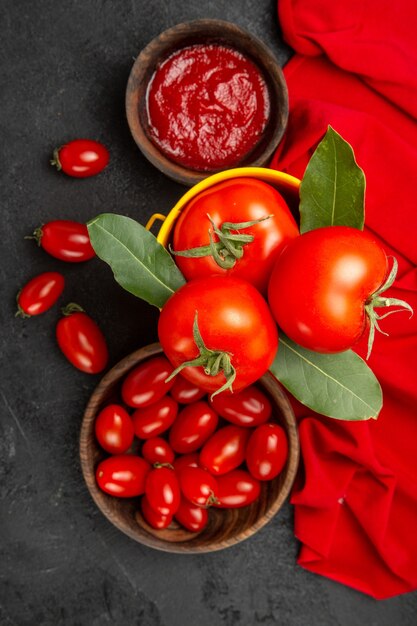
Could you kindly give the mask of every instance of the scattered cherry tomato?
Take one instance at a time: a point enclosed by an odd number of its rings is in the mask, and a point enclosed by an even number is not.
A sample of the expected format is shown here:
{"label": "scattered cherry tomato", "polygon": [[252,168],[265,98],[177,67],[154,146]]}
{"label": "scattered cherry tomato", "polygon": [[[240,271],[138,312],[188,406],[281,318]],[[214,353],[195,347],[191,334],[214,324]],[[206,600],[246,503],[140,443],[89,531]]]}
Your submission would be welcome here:
{"label": "scattered cherry tomato", "polygon": [[206,395],[206,391],[203,390],[184,378],[180,373],[175,378],[172,387],[170,391],[171,396],[180,404],[190,404],[197,401],[201,399]]}
{"label": "scattered cherry tomato", "polygon": [[141,439],[148,439],[159,435],[168,429],[172,424],[177,416],[178,408],[178,404],[170,396],[165,396],[155,402],[151,405],[135,410],[132,416],[136,436]]}
{"label": "scattered cherry tomato", "polygon": [[185,498],[181,498],[180,506],[175,514],[175,518],[183,527],[192,532],[198,532],[204,529],[208,522],[208,509],[194,505]]}
{"label": "scattered cherry tomato", "polygon": [[163,515],[155,511],[150,505],[146,495],[143,495],[141,501],[141,510],[143,517],[148,524],[152,527],[156,529],[160,530],[164,529],[168,527],[172,521],[172,515]]}
{"label": "scattered cherry tomato", "polygon": [[224,474],[238,467],[245,459],[246,445],[251,432],[247,429],[232,425],[223,427],[214,433],[206,442],[201,450],[199,460],[200,465],[216,476]]}
{"label": "scattered cherry tomato", "polygon": [[249,505],[259,497],[261,488],[260,482],[244,470],[237,469],[217,478],[218,485],[217,496],[217,502],[214,506],[220,508],[238,508]]}
{"label": "scattered cherry tomato", "polygon": [[195,505],[203,507],[208,507],[212,505],[216,502],[217,482],[215,478],[207,471],[201,468],[188,466],[182,468],[178,475],[179,482],[181,491],[185,498]]}
{"label": "scattered cherry tomato", "polygon": [[134,436],[134,431],[132,419],[128,413],[122,406],[115,404],[110,404],[103,408],[99,413],[95,422],[95,434],[98,442],[102,448],[111,454],[120,454],[125,452],[129,449],[133,442]]}
{"label": "scattered cherry tomato", "polygon": [[101,172],[107,165],[109,161],[109,152],[102,144],[96,141],[87,139],[76,139],[54,150],[53,157],[51,164],[57,167],[57,171],[61,170],[68,175],[74,177],[81,178],[93,176]]}
{"label": "scattered cherry tomato", "polygon": [[332,226],[309,231],[292,241],[277,260],[269,282],[269,303],[276,320],[281,328],[292,340],[308,349],[329,353],[342,351],[351,348],[360,338],[367,327],[367,313],[365,308],[373,293],[379,289],[387,276],[388,264],[386,254],[378,242],[369,233],[345,226]]}
{"label": "scattered cherry tomato", "polygon": [[219,394],[213,397],[210,401],[211,405],[218,414],[230,422],[239,426],[246,427],[256,426],[267,421],[270,417],[272,412],[272,406],[269,399],[259,388],[254,385],[250,386],[234,394]]}
{"label": "scattered cherry tomato", "polygon": [[174,460],[173,465],[178,476],[184,467],[199,467],[199,455],[196,451],[196,453],[191,453],[179,456]]}
{"label": "scattered cherry tomato", "polygon": [[177,477],[175,471],[168,467],[158,467],[150,471],[147,477],[146,482],[145,492],[150,506],[153,510],[162,515],[173,516],[178,509],[180,502],[180,489]]}
{"label": "scattered cherry tomato", "polygon": [[135,497],[144,494],[146,478],[150,471],[150,466],[145,460],[138,456],[127,454],[112,456],[100,462],[96,470],[96,480],[100,488],[105,492],[111,495],[119,497]]}
{"label": "scattered cherry tomato", "polygon": [[[249,178],[236,178],[222,182],[201,192],[186,205],[175,224],[173,243],[173,251],[181,251],[210,246],[210,233],[215,243],[219,241],[219,235],[213,231],[212,219],[215,226],[227,237],[227,231],[233,236],[240,234],[252,236],[254,241],[238,246],[237,257],[231,250],[232,246],[222,248],[227,250],[226,265],[233,264],[228,270],[216,262],[209,249],[200,258],[188,258],[184,256],[176,255],[175,260],[185,277],[189,280],[215,274],[220,275],[229,274],[239,278],[244,278],[262,292],[266,292],[269,277],[275,260],[287,243],[299,235],[298,227],[284,199],[277,190],[265,182]],[[235,228],[226,231],[220,227],[226,223],[235,224]],[[247,227],[242,227],[242,223],[263,219],[264,220]]]}
{"label": "scattered cherry tomato", "polygon": [[174,381],[165,382],[169,375],[173,372],[173,368],[166,357],[161,356],[151,358],[133,369],[127,376],[123,383],[121,392],[123,400],[128,406],[135,408],[144,408],[154,403],[165,395],[170,389],[174,383]]}
{"label": "scattered cherry tomato", "polygon": [[258,426],[251,435],[248,442],[246,452],[246,464],[251,475],[259,480],[271,480],[277,476],[282,470],[286,462],[288,454],[288,442],[286,434],[284,430],[279,424],[268,423]]}
{"label": "scattered cherry tomato", "polygon": [[85,224],[74,221],[66,220],[54,220],[42,225],[34,231],[33,236],[27,238],[34,238],[37,242],[48,254],[60,260],[68,262],[81,262],[89,260],[95,256],[95,252],[90,242],[87,226]]}
{"label": "scattered cherry tomato", "polygon": [[175,456],[174,452],[167,441],[160,437],[154,437],[146,440],[142,448],[142,454],[145,459],[152,464],[158,463],[165,464],[172,464],[174,460]]}
{"label": "scattered cherry tomato", "polygon": [[59,272],[46,272],[33,277],[21,290],[17,296],[17,303],[18,307],[17,316],[25,317],[29,317],[43,313],[53,306],[63,291],[65,283],[64,277]]}
{"label": "scattered cherry tomato", "polygon": [[97,324],[77,305],[71,304],[63,309],[64,317],[59,320],[56,327],[56,336],[59,347],[68,360],[77,368],[84,372],[92,374],[98,373],[106,367],[108,360],[108,351],[105,339]]}
{"label": "scattered cherry tomato", "polygon": [[198,401],[184,407],[179,413],[170,430],[169,437],[170,444],[175,452],[183,454],[193,452],[200,448],[207,439],[213,434],[217,427],[218,421],[218,417],[214,410],[204,401]]}
{"label": "scattered cherry tomato", "polygon": [[[163,350],[175,368],[195,359],[203,353],[205,360],[204,366],[197,360],[195,366],[188,366],[182,369],[182,375],[201,388],[210,391],[219,391],[227,380],[235,392],[258,380],[271,365],[278,347],[278,337],[276,325],[265,301],[257,290],[248,282],[228,276],[211,276],[207,278],[193,280],[180,287],[169,299],[160,312],[158,331]],[[198,325],[199,339],[195,334]],[[237,374],[233,381],[233,371]]]}

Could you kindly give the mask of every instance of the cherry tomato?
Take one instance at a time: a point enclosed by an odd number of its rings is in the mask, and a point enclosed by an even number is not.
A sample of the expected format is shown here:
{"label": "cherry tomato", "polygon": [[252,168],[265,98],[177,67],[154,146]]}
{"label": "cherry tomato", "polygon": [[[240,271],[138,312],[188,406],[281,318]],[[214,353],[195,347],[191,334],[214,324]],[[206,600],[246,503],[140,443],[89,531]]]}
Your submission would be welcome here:
{"label": "cherry tomato", "polygon": [[108,351],[105,339],[97,324],[77,305],[72,304],[63,309],[64,317],[59,320],[56,327],[56,336],[59,347],[63,353],[72,365],[84,372],[92,374],[98,373],[106,367],[108,360]]}
{"label": "cherry tomato", "polygon": [[150,506],[153,510],[162,515],[172,516],[178,510],[180,502],[180,489],[177,477],[175,471],[168,467],[160,467],[151,470],[147,476],[145,492]]}
{"label": "cherry tomato", "polygon": [[38,245],[44,249],[50,255],[60,260],[73,263],[87,261],[95,256],[95,252],[91,245],[87,227],[85,224],[74,221],[66,220],[54,220],[42,225],[34,231],[32,238],[36,239]]}
{"label": "cherry tomato", "polygon": [[17,316],[25,317],[29,317],[43,313],[52,307],[62,293],[65,285],[65,279],[60,273],[54,272],[46,272],[33,277],[21,290],[17,296],[17,303],[18,307]]}
{"label": "cherry tomato", "polygon": [[259,480],[271,480],[277,476],[282,470],[286,462],[288,454],[288,442],[286,434],[283,428],[277,424],[270,423],[263,424],[256,428],[249,438],[246,451],[246,464],[251,475]]}
{"label": "cherry tomato", "polygon": [[217,486],[216,479],[207,471],[201,468],[189,466],[182,468],[178,475],[180,487],[181,491],[185,498],[195,505],[203,507],[208,507],[214,504],[216,500]]}
{"label": "cherry tomato", "polygon": [[189,381],[184,378],[180,373],[175,378],[172,386],[170,392],[171,396],[180,404],[190,404],[197,401],[201,399],[206,395],[206,391],[201,389]]}
{"label": "cherry tomato", "polygon": [[246,445],[251,432],[247,429],[232,425],[221,428],[210,437],[201,450],[199,459],[200,465],[216,476],[224,474],[238,467],[245,459]]}
{"label": "cherry tomato", "polygon": [[[201,354],[205,354],[205,365],[188,366],[181,370],[183,376],[201,388],[210,391],[220,390],[228,377],[234,391],[238,391],[260,378],[270,366],[276,354],[278,343],[278,337],[276,325],[265,301],[257,290],[248,282],[228,276],[212,276],[191,281],[179,288],[169,299],[160,312],[158,329],[160,341],[165,353],[175,368],[195,359]],[[236,373],[236,379],[232,382],[233,368]],[[196,325],[199,332],[199,341],[196,337]]]}
{"label": "cherry tomato", "polygon": [[291,242],[276,262],[269,284],[269,304],[280,327],[293,341],[311,350],[331,353],[345,350],[353,346],[361,337],[367,326],[365,306],[370,297],[382,284],[387,273],[388,265],[386,254],[377,241],[369,234],[354,228],[339,226],[332,226],[309,231]]}
{"label": "cherry tomato", "polygon": [[270,400],[256,385],[251,385],[237,393],[231,394],[219,394],[215,396],[210,400],[210,404],[219,415],[230,422],[239,426],[247,427],[256,426],[267,421],[270,417],[272,412],[272,406]]}
{"label": "cherry tomato", "polygon": [[165,463],[172,464],[175,457],[174,453],[167,441],[159,437],[154,437],[145,441],[145,442],[142,448],[142,454],[145,459],[152,464],[159,463]]}
{"label": "cherry tomato", "polygon": [[180,506],[175,514],[175,518],[183,527],[192,532],[199,532],[204,529],[208,521],[208,509],[194,505],[185,498],[181,498]]}
{"label": "cherry tomato", "polygon": [[178,404],[170,396],[165,396],[155,402],[151,405],[134,411],[132,417],[136,436],[141,439],[147,439],[155,437],[168,429],[172,424],[177,416],[178,408]]}
{"label": "cherry tomato", "polygon": [[[284,199],[277,190],[267,183],[251,178],[234,178],[220,183],[201,192],[187,204],[176,222],[173,238],[173,251],[181,251],[210,246],[210,232],[215,242],[219,242],[219,236],[213,232],[212,219],[215,226],[221,230],[222,224],[229,223],[237,225],[228,231],[234,236],[240,234],[253,236],[253,241],[240,246],[241,254],[237,251],[238,258],[227,248],[226,265],[233,264],[228,270],[217,263],[208,249],[203,257],[191,258],[175,254],[175,260],[185,277],[189,280],[214,274],[221,275],[228,274],[247,280],[262,292],[266,292],[269,277],[275,260],[287,243],[299,235],[298,227]],[[264,219],[248,227],[242,227],[242,223],[254,221]],[[219,248],[224,250],[225,246],[219,244]]]}
{"label": "cherry tomato", "polygon": [[96,470],[96,480],[100,488],[105,492],[114,496],[130,498],[144,494],[146,479],[150,471],[150,466],[145,460],[138,456],[127,454],[112,456],[100,462]]}
{"label": "cherry tomato", "polygon": [[238,508],[249,505],[259,497],[261,488],[260,482],[244,470],[236,469],[218,478],[217,502],[214,506],[220,508]]}
{"label": "cherry tomato", "polygon": [[190,453],[188,454],[182,455],[178,457],[174,460],[173,465],[178,476],[184,467],[199,467],[199,453]]}
{"label": "cherry tomato", "polygon": [[57,170],[61,170],[68,175],[74,177],[81,178],[93,176],[101,172],[107,165],[109,161],[109,152],[102,144],[96,141],[87,139],[76,139],[54,150],[53,157],[51,164],[56,166]]}
{"label": "cherry tomato", "polygon": [[129,449],[133,442],[134,436],[134,431],[132,419],[125,409],[121,406],[116,404],[110,404],[102,409],[97,416],[95,423],[95,434],[98,442],[102,448],[111,454],[120,454],[125,452]]}
{"label": "cherry tomato", "polygon": [[173,372],[173,368],[167,359],[162,356],[152,358],[137,366],[128,374],[123,383],[121,391],[123,401],[129,406],[136,408],[143,408],[148,406],[160,399],[168,392],[175,381],[165,382],[169,375]]}
{"label": "cherry tomato", "polygon": [[143,495],[141,501],[141,509],[142,515],[146,522],[152,527],[159,530],[164,529],[168,527],[172,521],[172,515],[163,515],[155,511],[150,505],[146,495]]}
{"label": "cherry tomato", "polygon": [[182,454],[192,452],[200,448],[203,444],[213,433],[217,429],[218,417],[214,410],[205,401],[199,401],[192,404],[185,406],[179,413],[170,430],[169,437],[170,444],[175,452]]}

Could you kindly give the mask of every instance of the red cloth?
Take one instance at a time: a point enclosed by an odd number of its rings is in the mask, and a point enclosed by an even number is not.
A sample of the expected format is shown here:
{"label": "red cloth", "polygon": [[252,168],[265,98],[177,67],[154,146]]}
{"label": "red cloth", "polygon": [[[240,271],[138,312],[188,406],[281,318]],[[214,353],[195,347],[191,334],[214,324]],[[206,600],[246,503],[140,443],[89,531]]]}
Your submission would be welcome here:
{"label": "red cloth", "polygon": [[[339,0],[278,0],[279,13],[285,39],[297,52],[284,69],[289,88],[290,113],[288,130],[270,166],[302,178],[309,158],[330,124],[353,146],[359,165],[364,169],[367,181],[366,202],[366,225],[380,240],[388,254],[394,255],[399,263],[398,279],[388,295],[408,301],[416,312],[412,319],[403,311],[380,322],[389,337],[377,333],[369,363],[383,387],[384,407],[377,421],[347,423],[316,415],[298,405],[303,465],[292,495],[295,512],[295,533],[302,543],[298,564],[312,571],[329,577],[380,599],[417,589],[417,211],[417,36],[417,3],[413,0]],[[364,342],[356,350],[363,356],[367,350]]]}

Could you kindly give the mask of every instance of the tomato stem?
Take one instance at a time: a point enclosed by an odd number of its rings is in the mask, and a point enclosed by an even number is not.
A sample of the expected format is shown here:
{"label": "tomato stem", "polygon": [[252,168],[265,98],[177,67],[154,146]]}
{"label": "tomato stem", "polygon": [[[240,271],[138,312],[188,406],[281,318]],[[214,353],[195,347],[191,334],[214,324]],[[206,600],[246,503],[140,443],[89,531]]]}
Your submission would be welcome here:
{"label": "tomato stem", "polygon": [[166,380],[168,382],[186,367],[203,367],[205,373],[209,376],[215,376],[221,372],[223,373],[226,379],[225,383],[211,395],[211,398],[228,389],[233,392],[232,386],[236,376],[236,371],[231,362],[231,354],[225,351],[215,350],[207,348],[201,335],[198,325],[198,312],[196,310],[193,325],[193,335],[195,343],[200,352],[199,356],[189,361],[184,362],[174,370]]}
{"label": "tomato stem", "polygon": [[37,245],[40,246],[43,233],[42,227],[37,227],[39,228],[36,228],[32,235],[25,236],[24,239],[29,240],[36,240]]}
{"label": "tomato stem", "polygon": [[[372,349],[376,330],[385,335],[389,335],[379,327],[379,321],[394,313],[400,312],[406,310],[410,312],[410,318],[414,312],[412,307],[405,301],[398,299],[381,296],[385,291],[393,285],[398,271],[398,263],[395,257],[392,257],[393,261],[393,266],[386,280],[380,288],[370,297],[365,305],[365,311],[368,317],[370,324],[370,329],[368,343],[367,359],[369,359]],[[378,314],[375,310],[375,308],[389,307],[394,306],[400,307],[393,310],[389,311],[382,315]]]}
{"label": "tomato stem", "polygon": [[[254,240],[254,235],[246,234],[242,234],[237,232],[233,233],[230,231],[237,231],[248,228],[268,219],[274,216],[272,214],[263,217],[256,220],[237,223],[225,222],[218,228],[209,214],[206,214],[212,227],[208,231],[210,244],[208,245],[181,251],[175,251],[169,246],[170,252],[174,255],[191,258],[199,258],[211,255],[217,265],[223,269],[231,269],[244,254],[244,246],[250,243]],[[214,241],[214,235],[216,235],[218,240]]]}
{"label": "tomato stem", "polygon": [[62,170],[62,166],[59,158],[59,154],[60,148],[56,148],[53,152],[53,157],[50,161],[50,164],[56,167],[58,171],[61,171]]}

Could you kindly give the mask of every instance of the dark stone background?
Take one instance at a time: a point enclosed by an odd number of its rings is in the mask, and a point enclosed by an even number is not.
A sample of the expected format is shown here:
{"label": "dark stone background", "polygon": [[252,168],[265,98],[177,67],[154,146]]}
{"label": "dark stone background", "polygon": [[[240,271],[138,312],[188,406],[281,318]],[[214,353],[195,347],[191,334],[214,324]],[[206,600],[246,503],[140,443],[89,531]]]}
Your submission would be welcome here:
{"label": "dark stone background", "polygon": [[[1,155],[2,259],[0,265],[2,289],[1,329],[0,516],[0,625],[48,625],[192,626],[243,625],[398,626],[416,624],[417,592],[380,603],[337,583],[304,571],[295,564],[298,546],[292,532],[292,512],[290,506],[253,538],[227,551],[202,556],[170,555],[137,545],[110,525],[94,505],[83,482],[78,456],[78,436],[83,409],[98,379],[75,370],[61,355],[55,343],[54,327],[59,315],[58,306],[36,319],[14,319],[15,293],[31,277],[45,270],[60,270],[66,277],[65,301],[78,301],[100,324],[108,340],[112,365],[133,350],[156,339],[157,312],[123,291],[113,280],[109,269],[97,260],[76,267],[56,261],[23,237],[43,222],[58,218],[85,221],[101,211],[120,212],[144,222],[155,211],[167,212],[185,189],[167,180],[144,159],[131,138],[124,115],[124,90],[133,59],[147,42],[164,29],[180,21],[202,17],[223,18],[244,26],[269,44],[284,65],[291,53],[280,37],[274,0],[221,0],[169,2],[165,0],[74,0],[70,2],[16,0],[2,4],[1,17]],[[52,148],[80,135],[102,140],[111,150],[111,165],[98,177],[79,181],[56,173],[48,164]]]}

